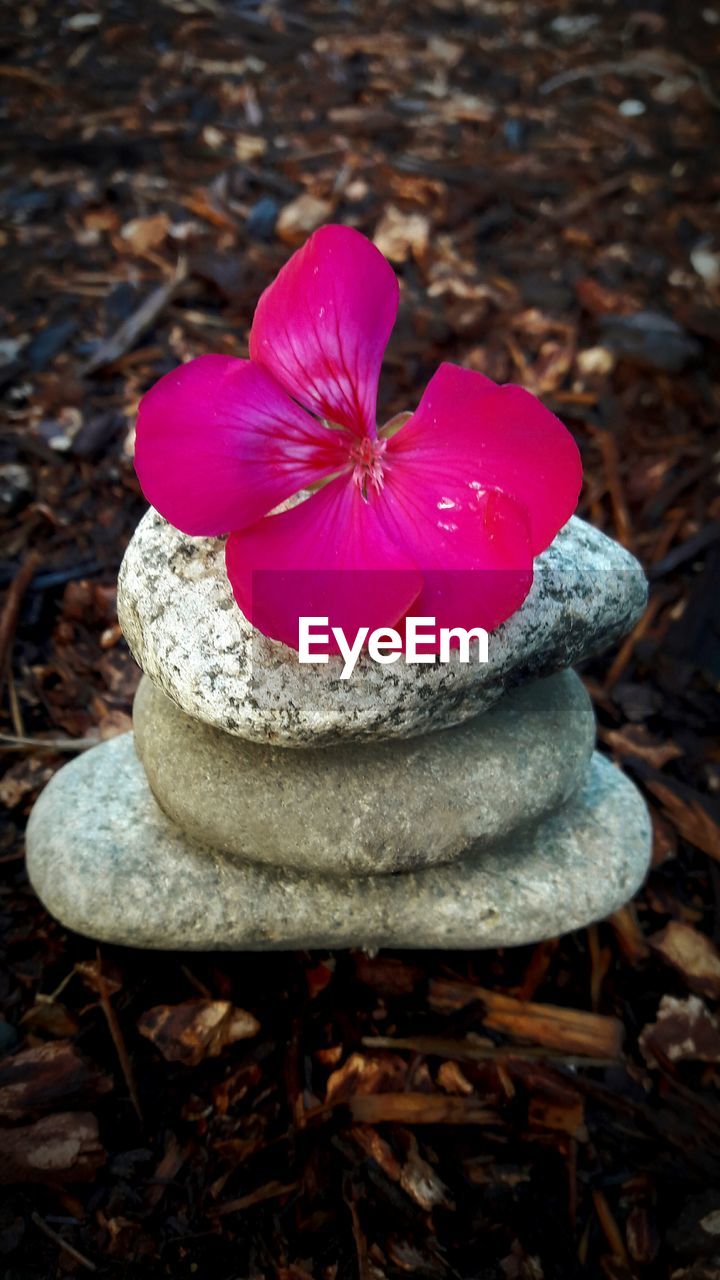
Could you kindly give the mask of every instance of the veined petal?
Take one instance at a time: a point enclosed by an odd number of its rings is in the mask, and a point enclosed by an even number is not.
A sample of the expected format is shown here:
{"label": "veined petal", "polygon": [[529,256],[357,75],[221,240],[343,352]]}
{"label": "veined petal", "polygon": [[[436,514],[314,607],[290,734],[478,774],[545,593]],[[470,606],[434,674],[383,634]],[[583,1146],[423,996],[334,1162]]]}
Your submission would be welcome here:
{"label": "veined petal", "polygon": [[[297,506],[229,536],[226,551],[226,568],[237,601],[245,616],[263,633],[296,649],[299,645],[299,617],[329,617],[329,627],[341,627],[351,644],[359,628],[393,627],[405,614],[422,589],[422,578],[409,555],[390,538],[383,519],[382,495],[374,495],[366,502],[347,476],[338,477]],[[332,641],[316,651],[338,652],[338,645]]]}
{"label": "veined petal", "polygon": [[320,416],[344,426],[356,434],[374,436],[378,379],[383,355],[397,312],[399,287],[394,272],[382,254],[362,234],[351,228],[333,225],[320,228],[286,263],[273,283],[263,292],[256,309],[250,336],[250,359],[264,365],[296,400]]}
{"label": "veined petal", "polygon": [[498,490],[475,491],[451,476],[425,469],[410,452],[393,458],[388,447],[382,496],[384,523],[390,537],[410,553],[423,575],[423,589],[413,607],[413,615],[435,618],[437,627],[484,628],[490,632],[519,608],[532,586],[533,574],[529,524],[525,508]]}
{"label": "veined petal", "polygon": [[266,370],[247,361],[220,355],[205,355],[165,375],[143,398],[138,415],[135,455],[136,470],[146,499],[171,523],[186,534],[210,536],[249,526],[290,496],[347,466],[347,434],[327,429],[296,405]]}
{"label": "veined petal", "polygon": [[433,475],[455,486],[455,499],[463,509],[477,501],[477,496],[496,489],[527,511],[533,557],[545,549],[576,508],[582,480],[582,467],[578,448],[564,425],[530,392],[515,385],[499,386],[479,373],[443,363],[431,380],[414,415],[388,443],[387,459],[402,460],[403,469],[418,475]]}

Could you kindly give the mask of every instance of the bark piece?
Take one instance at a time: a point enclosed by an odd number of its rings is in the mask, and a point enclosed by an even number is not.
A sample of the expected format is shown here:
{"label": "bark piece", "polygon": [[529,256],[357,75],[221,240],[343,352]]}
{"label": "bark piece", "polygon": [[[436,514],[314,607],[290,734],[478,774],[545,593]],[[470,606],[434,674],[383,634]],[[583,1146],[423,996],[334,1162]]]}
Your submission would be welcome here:
{"label": "bark piece", "polygon": [[175,1006],[167,1005],[156,1006],[142,1015],[138,1025],[139,1032],[151,1041],[168,1061],[177,1061],[189,1066],[196,1066],[206,1058],[219,1056],[228,1045],[256,1035],[260,1028],[258,1021],[249,1013],[225,1001],[194,999]]}
{"label": "bark piece", "polygon": [[649,945],[668,963],[682,974],[691,990],[714,999],[720,997],[720,952],[707,936],[682,921],[671,921],[664,929],[649,939]]}
{"label": "bark piece", "polygon": [[649,1066],[656,1066],[663,1058],[673,1063],[686,1059],[715,1063],[720,1061],[720,1023],[697,996],[690,996],[682,1001],[666,994],[661,1000],[656,1022],[645,1027],[639,1038],[639,1046]]}
{"label": "bark piece", "polygon": [[0,1119],[12,1121],[24,1120],[33,1115],[52,1110],[57,1104],[80,1098],[89,1101],[112,1090],[112,1080],[95,1066],[82,1058],[69,1040],[62,1040],[25,1050],[0,1063]]}
{"label": "bark piece", "polygon": [[7,1184],[16,1183],[39,1183],[54,1185],[58,1183],[92,1182],[107,1158],[99,1139],[97,1119],[92,1114],[85,1112],[62,1112],[41,1119],[31,1125],[0,1131],[0,1145],[3,1153],[0,1162],[0,1182]]}

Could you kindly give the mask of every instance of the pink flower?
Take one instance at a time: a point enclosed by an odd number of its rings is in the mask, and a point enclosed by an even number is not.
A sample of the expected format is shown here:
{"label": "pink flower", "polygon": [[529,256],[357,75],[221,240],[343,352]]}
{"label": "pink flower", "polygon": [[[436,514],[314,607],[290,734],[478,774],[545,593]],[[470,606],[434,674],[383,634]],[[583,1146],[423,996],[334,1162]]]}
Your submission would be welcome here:
{"label": "pink flower", "polygon": [[[190,536],[228,534],[226,567],[239,608],[261,632],[297,648],[299,616],[327,616],[352,639],[360,626],[397,628],[406,614],[435,617],[437,627],[495,627],[518,608],[531,588],[534,557],[546,548],[575,509],[581,482],[580,454],[567,429],[531,394],[518,386],[499,386],[483,375],[445,362],[431,379],[413,416],[394,434],[378,433],[375,414],[379,370],[398,307],[398,281],[378,250],[356,230],[340,226],[322,227],[293,255],[258,301],[250,336],[250,360],[206,354],[165,375],[142,399],[137,426],[136,469],[146,498],[168,521]],[[309,487],[314,493],[277,514],[274,509]]]}

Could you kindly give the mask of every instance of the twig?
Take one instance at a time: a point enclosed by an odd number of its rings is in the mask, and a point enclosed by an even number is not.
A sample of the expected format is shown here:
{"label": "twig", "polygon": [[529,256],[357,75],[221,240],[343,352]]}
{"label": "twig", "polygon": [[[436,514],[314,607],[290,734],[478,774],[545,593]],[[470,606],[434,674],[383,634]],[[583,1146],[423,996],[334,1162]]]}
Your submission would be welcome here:
{"label": "twig", "polygon": [[626,668],[639,641],[643,638],[650,628],[660,610],[667,602],[661,594],[656,594],[649,602],[648,606],[633,630],[624,640],[606,675],[603,685],[604,692],[610,692]]}
{"label": "twig", "polygon": [[12,663],[9,658],[6,664],[6,676],[8,688],[8,696],[12,723],[15,734],[20,737],[26,736],[25,727],[23,719],[21,706],[18,696],[12,668]]}
{"label": "twig", "polygon": [[2,64],[0,68],[0,78],[7,78],[25,82],[49,95],[56,96],[64,96],[65,91],[61,87],[29,68]]}
{"label": "twig", "polygon": [[53,752],[63,752],[72,753],[86,750],[98,745],[100,740],[96,738],[63,739],[57,738],[36,738],[0,733],[0,750],[14,751],[37,750],[45,750]]}
{"label": "twig", "polygon": [[93,1273],[97,1271],[96,1265],[81,1253],[43,1220],[37,1212],[33,1210],[31,1217],[34,1224],[51,1240],[61,1249],[87,1270]]}
{"label": "twig", "polygon": [[358,1280],[369,1280],[372,1275],[372,1271],[369,1265],[367,1245],[367,1241],[361,1226],[354,1190],[349,1179],[345,1179],[343,1186],[343,1198],[350,1213],[353,1238],[356,1252]]}
{"label": "twig", "polygon": [[371,1095],[357,1094],[339,1102],[337,1106],[348,1106],[355,1123],[367,1124],[390,1123],[404,1125],[493,1125],[499,1122],[498,1113],[493,1109],[486,1107],[474,1097],[461,1097],[408,1092],[404,1093],[383,1093]]}
{"label": "twig", "polygon": [[207,999],[212,999],[212,992],[204,983],[193,974],[189,967],[185,965],[180,966],[181,971],[186,977],[190,983],[201,996]]}
{"label": "twig", "polygon": [[607,1057],[594,1058],[534,1047],[487,1046],[468,1040],[456,1040],[430,1035],[406,1037],[378,1036],[362,1037],[362,1047],[386,1049],[397,1052],[403,1050],[431,1057],[435,1056],[456,1061],[506,1063],[531,1061],[554,1063],[572,1068],[605,1066],[614,1059]]}
{"label": "twig", "polygon": [[40,555],[34,551],[28,554],[8,589],[0,618],[0,685],[3,680],[6,666],[10,659],[21,602],[41,561]]}
{"label": "twig", "polygon": [[614,1256],[630,1271],[630,1260],[620,1231],[603,1192],[598,1189],[592,1189],[592,1196],[595,1208],[602,1230]]}
{"label": "twig", "polygon": [[720,108],[720,101],[712,83],[704,69],[698,65],[681,56],[674,57],[672,62],[662,54],[655,56],[650,50],[648,53],[626,59],[620,62],[605,61],[569,69],[550,78],[539,86],[539,93],[544,94],[552,93],[557,89],[581,79],[598,77],[609,74],[614,75],[637,75],[644,74],[655,75],[665,79],[682,71],[689,72],[696,80],[705,97],[715,108]]}
{"label": "twig", "polygon": [[300,1183],[283,1184],[278,1181],[272,1181],[245,1196],[222,1204],[211,1210],[208,1215],[214,1218],[241,1211],[260,1203],[264,1203],[268,1200],[282,1197],[298,1190]]}
{"label": "twig", "polygon": [[634,545],[629,512],[624,492],[620,470],[619,457],[616,438],[609,431],[602,429],[593,433],[598,443],[603,463],[607,488],[610,498],[616,535],[621,544],[633,551]]}
{"label": "twig", "polygon": [[548,216],[552,220],[566,222],[577,217],[593,205],[627,187],[631,180],[631,175],[627,173],[614,175],[602,183],[597,184],[552,209]]}
{"label": "twig", "polygon": [[666,576],[699,556],[720,539],[720,521],[715,520],[709,523],[696,534],[674,548],[648,568],[648,576],[653,580]]}
{"label": "twig", "polygon": [[145,1124],[143,1116],[131,1063],[115,1011],[111,1003],[102,969],[102,959],[99,946],[96,953],[97,957],[97,973],[98,991],[103,1011],[116,1049],[133,1107],[141,1124]]}
{"label": "twig", "polygon": [[85,376],[115,362],[135,346],[140,337],[155,323],[175,294],[178,288],[187,277],[187,265],[185,259],[180,259],[175,272],[169,280],[158,286],[120,326],[113,335],[101,344],[94,354],[80,370],[81,376]]}

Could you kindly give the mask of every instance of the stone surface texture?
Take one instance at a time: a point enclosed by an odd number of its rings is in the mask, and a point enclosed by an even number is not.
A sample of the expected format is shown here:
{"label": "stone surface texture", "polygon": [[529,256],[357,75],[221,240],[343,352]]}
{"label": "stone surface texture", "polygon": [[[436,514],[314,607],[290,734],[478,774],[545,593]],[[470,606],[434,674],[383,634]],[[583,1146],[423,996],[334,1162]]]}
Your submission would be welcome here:
{"label": "stone surface texture", "polygon": [[224,567],[224,545],[222,539],[195,539],[182,535],[151,509],[140,523],[128,547],[119,576],[118,610],[121,625],[135,658],[150,678],[189,715],[247,740],[287,746],[324,745],[343,739],[401,739],[462,723],[488,708],[509,688],[535,676],[560,670],[608,646],[632,627],[646,604],[646,583],[641,567],[629,552],[575,516],[536,563],[534,586],[521,609],[490,637],[488,664],[461,664],[456,657],[447,665],[376,665],[365,654],[348,681],[341,680],[342,659],[333,656],[327,665],[301,665],[294,651],[261,635],[247,622],[234,600]]}
{"label": "stone surface texture", "polygon": [[319,874],[368,875],[451,861],[478,841],[488,842],[558,807],[583,781],[594,745],[594,714],[582,682],[571,670],[516,689],[487,713],[457,727],[401,742],[342,743],[332,747],[289,750],[249,742],[193,720],[144,677],[136,696],[133,719],[136,745],[153,792],[164,812],[192,837],[247,860],[300,868]]}
{"label": "stone surface texture", "polygon": [[28,868],[33,885],[50,912],[75,931],[109,942],[154,948],[211,949],[281,949],[358,946],[480,948],[529,943],[583,926],[614,911],[634,893],[645,875],[650,855],[650,829],[646,808],[634,785],[602,757],[595,755],[584,789],[556,814],[492,847],[447,866],[394,875],[338,880],[237,862],[189,840],[166,818],[152,797],[130,733],[94,748],[62,769],[49,784],[34,807],[28,829]]}

